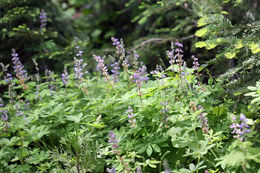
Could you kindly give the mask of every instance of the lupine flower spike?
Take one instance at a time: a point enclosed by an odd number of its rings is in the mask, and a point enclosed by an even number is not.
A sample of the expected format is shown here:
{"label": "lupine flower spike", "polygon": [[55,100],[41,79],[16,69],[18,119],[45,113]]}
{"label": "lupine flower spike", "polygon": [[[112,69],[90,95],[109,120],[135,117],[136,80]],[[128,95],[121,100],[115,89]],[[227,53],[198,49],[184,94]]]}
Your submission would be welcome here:
{"label": "lupine flower spike", "polygon": [[114,46],[116,46],[117,52],[119,54],[121,54],[120,59],[122,61],[125,55],[125,51],[123,42],[122,38],[120,41],[116,38],[112,37],[111,39],[113,43]]}
{"label": "lupine flower spike", "polygon": [[136,119],[134,118],[135,114],[134,115],[133,110],[131,106],[129,106],[127,111],[125,112],[129,115],[127,115],[129,119],[128,122],[132,125],[129,127],[136,127]]}
{"label": "lupine flower spike", "polygon": [[112,169],[107,168],[107,173],[116,173],[116,171],[114,167],[110,168]]}
{"label": "lupine flower spike", "polygon": [[44,29],[47,24],[47,17],[46,13],[44,9],[41,9],[40,18],[41,27],[40,25],[41,30],[43,30],[43,27]]}
{"label": "lupine flower spike", "polygon": [[117,141],[116,136],[114,132],[112,131],[110,131],[109,134],[109,141],[108,142],[112,144],[112,147],[115,151],[118,147],[118,139]]}
{"label": "lupine flower spike", "polygon": [[114,58],[113,60],[114,62],[111,64],[112,70],[111,70],[114,84],[115,83],[117,83],[119,79],[119,74],[120,74],[119,70],[120,70],[119,64],[117,61],[116,62]]}
{"label": "lupine flower spike", "polygon": [[24,68],[23,64],[21,63],[17,53],[16,53],[15,49],[12,49],[12,60],[14,65],[13,67],[16,74],[16,76],[19,80],[20,84],[22,85],[24,89],[27,89],[28,87],[26,84],[27,79],[28,81],[28,76],[27,72]]}
{"label": "lupine flower spike", "polygon": [[[1,119],[2,119],[4,123],[4,127],[3,130],[5,131],[10,127],[8,123],[8,118],[9,118],[7,114],[7,109],[2,109],[4,110],[1,109],[0,111]],[[2,108],[4,107],[4,103],[2,99],[0,97],[0,108]]]}
{"label": "lupine flower spike", "polygon": [[64,67],[64,73],[61,74],[62,78],[62,81],[65,86],[68,84],[69,77],[68,74],[67,69],[68,68]]}
{"label": "lupine flower spike", "polygon": [[164,71],[162,67],[163,66],[157,65],[156,66],[156,70],[149,72],[153,75],[155,75],[157,80],[160,79],[161,79],[161,84],[163,87],[164,83],[163,81],[166,76],[164,73]]}
{"label": "lupine flower spike", "polygon": [[198,62],[198,58],[197,58],[193,55],[192,54],[193,63],[193,67],[192,68],[196,70],[197,71],[198,71],[200,64]]}
{"label": "lupine flower spike", "polygon": [[169,127],[167,125],[169,115],[169,111],[168,102],[166,101],[162,102],[161,103],[161,104],[163,107],[160,113],[162,114],[162,123],[165,124],[165,128]]}
{"label": "lupine flower spike", "polygon": [[[108,73],[107,67],[106,67],[104,63],[104,59],[99,56],[93,55],[93,56],[96,61],[97,63],[98,61],[97,67],[96,69],[101,71],[103,75],[104,77],[105,75],[105,81],[108,82],[110,77]],[[114,86],[113,82],[111,80],[110,84],[113,86]]]}
{"label": "lupine flower spike", "polygon": [[233,137],[240,140],[240,141],[244,141],[245,139],[245,135],[250,132],[249,125],[247,124],[247,120],[245,115],[243,114],[241,114],[240,117],[239,122],[240,120],[240,124],[236,122],[236,117],[233,117],[232,120],[233,122],[231,126],[229,127],[234,130],[231,132],[234,136]]}
{"label": "lupine flower spike", "polygon": [[174,59],[176,59],[176,61],[179,67],[179,71],[181,72],[181,68],[183,64],[183,54],[182,56],[183,51],[183,49],[182,51],[183,45],[181,43],[177,42],[173,44],[177,47],[175,48],[176,56],[175,54]]}
{"label": "lupine flower spike", "polygon": [[198,110],[200,110],[200,111],[199,115],[198,113],[200,121],[201,125],[201,126],[203,133],[208,134],[209,131],[208,118],[206,117],[207,113],[200,113],[202,112],[204,108],[200,105],[198,106]]}
{"label": "lupine flower spike", "polygon": [[79,61],[75,56],[74,58],[74,63],[75,63],[74,67],[75,75],[75,79],[82,80],[83,80],[82,75],[83,77],[83,72],[82,65],[83,59],[79,59]]}
{"label": "lupine flower spike", "polygon": [[143,105],[142,98],[141,85],[149,79],[147,76],[147,74],[146,69],[147,69],[145,65],[144,65],[138,69],[131,77],[130,75],[130,80],[131,78],[134,82],[135,84],[136,82],[137,90],[139,91],[139,95],[141,102],[142,106]]}

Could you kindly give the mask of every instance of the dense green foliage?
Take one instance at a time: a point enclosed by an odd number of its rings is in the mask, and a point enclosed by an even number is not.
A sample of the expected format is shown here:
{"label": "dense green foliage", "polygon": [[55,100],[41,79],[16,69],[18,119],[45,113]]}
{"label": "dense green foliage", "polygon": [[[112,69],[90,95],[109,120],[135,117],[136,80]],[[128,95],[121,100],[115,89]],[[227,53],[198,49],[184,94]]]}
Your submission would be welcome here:
{"label": "dense green foliage", "polygon": [[[99,1],[84,0],[0,0],[0,38],[1,42],[0,49],[0,172],[111,172],[173,172],[178,173],[259,172],[260,154],[259,142],[260,126],[260,22],[259,3],[252,0],[245,1],[237,0],[106,0]],[[120,40],[113,37],[125,38]]]}
{"label": "dense green foliage", "polygon": [[[77,71],[69,75],[70,79],[57,77],[53,73],[39,80],[21,83],[20,75],[17,80],[8,81],[9,89],[3,96],[5,103],[1,105],[1,112],[2,116],[1,127],[2,132],[0,142],[1,164],[0,168],[2,172],[103,172],[105,168],[114,168],[119,172],[132,172],[138,168],[145,172],[160,172],[165,169],[175,172],[201,172],[205,170],[212,172],[218,172],[222,170],[229,172],[235,171],[254,172],[260,162],[258,134],[256,133],[259,114],[259,83],[254,87],[248,88],[252,91],[246,95],[253,99],[248,108],[243,102],[237,102],[224,98],[225,92],[217,83],[213,85],[212,78],[208,84],[201,84],[198,80],[198,75],[194,69],[186,68],[182,61],[178,61],[181,56],[177,54],[178,58],[177,63],[162,71],[153,72],[154,80],[150,79],[145,83],[146,78],[145,67],[135,61],[134,56],[129,60],[130,67],[121,62],[124,70],[120,73],[118,82],[106,72],[105,64],[99,63],[98,67],[103,74],[97,71],[95,75],[85,74],[77,75],[84,71],[81,60],[75,60]],[[243,120],[243,114],[247,115],[243,125],[251,130],[234,139],[231,133],[232,117],[239,117]],[[126,59],[121,48],[117,50],[121,58]],[[246,127],[242,127],[243,133]],[[139,66],[138,71],[135,65]],[[5,120],[3,116],[8,116]]]}

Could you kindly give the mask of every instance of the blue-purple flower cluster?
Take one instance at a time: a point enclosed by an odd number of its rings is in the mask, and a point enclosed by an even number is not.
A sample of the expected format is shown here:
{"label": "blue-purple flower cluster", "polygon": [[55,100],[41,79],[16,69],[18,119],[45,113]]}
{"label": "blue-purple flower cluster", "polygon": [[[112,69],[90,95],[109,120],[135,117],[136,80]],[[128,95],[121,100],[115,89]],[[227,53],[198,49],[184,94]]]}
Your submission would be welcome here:
{"label": "blue-purple flower cluster", "polygon": [[209,130],[208,119],[206,116],[207,116],[207,113],[202,113],[202,112],[204,108],[200,105],[199,104],[198,108],[200,112],[198,115],[199,115],[199,119],[200,119],[201,126],[203,133],[204,133],[208,134]]}
{"label": "blue-purple flower cluster", "polygon": [[[80,49],[79,45],[78,47],[77,45],[75,48],[78,52],[76,53],[76,57],[74,57],[74,65],[75,79],[77,79],[81,81],[83,81],[83,77],[84,73],[87,74],[88,72],[87,70],[84,72],[83,71],[85,68],[87,64],[88,63],[81,64],[83,63],[83,59],[78,59],[76,58],[82,57],[83,51],[78,49]],[[62,81],[67,81],[69,79],[68,75],[64,70],[63,77],[64,75],[63,79],[65,79]],[[65,82],[64,82],[62,83],[67,83]]]}
{"label": "blue-purple flower cluster", "polygon": [[74,67],[75,75],[75,79],[82,80],[83,72],[82,64],[83,60],[84,59],[80,59],[78,60],[75,56],[74,58],[74,64],[75,62]]}
{"label": "blue-purple flower cluster", "polygon": [[2,129],[6,130],[10,127],[8,123],[8,118],[9,118],[7,114],[7,109],[3,109],[4,107],[4,103],[2,99],[0,97],[0,111],[1,119],[3,120],[4,124],[4,128]]}
{"label": "blue-purple flower cluster", "polygon": [[13,67],[16,74],[16,76],[19,80],[21,84],[24,88],[28,88],[27,87],[25,83],[28,79],[28,75],[26,70],[24,68],[23,64],[21,63],[17,53],[16,54],[16,50],[14,49],[12,49],[12,60],[14,65]]}
{"label": "blue-purple flower cluster", "polygon": [[109,134],[109,141],[107,142],[112,143],[112,147],[113,149],[117,149],[118,147],[118,141],[114,132],[112,131],[110,131]]}
{"label": "blue-purple flower cluster", "polygon": [[162,67],[163,66],[157,65],[156,66],[156,70],[150,72],[151,74],[156,76],[156,79],[161,79],[161,83],[163,87],[164,83],[163,80],[166,76]]}
{"label": "blue-purple flower cluster", "polygon": [[169,62],[171,66],[171,70],[174,71],[174,63],[175,61],[174,50],[169,51],[165,52],[167,53],[168,58],[170,58],[170,61]]}
{"label": "blue-purple flower cluster", "polygon": [[237,121],[236,123],[237,118],[235,117],[232,118],[233,123],[232,124],[230,127],[233,131],[231,132],[234,136],[233,137],[240,140],[240,141],[244,141],[245,139],[245,135],[250,132],[249,125],[247,124],[247,120],[245,115],[241,114],[240,117],[240,125]]}
{"label": "blue-purple flower cluster", "polygon": [[118,62],[114,60],[114,61],[111,65],[112,68],[111,73],[112,71],[113,82],[116,83],[118,82],[119,78],[120,71],[119,73],[120,67]]}
{"label": "blue-purple flower cluster", "polygon": [[126,112],[129,119],[128,122],[132,125],[129,127],[136,127],[136,119],[134,118],[135,114],[134,115],[133,110],[131,106],[129,106],[127,111]]}
{"label": "blue-purple flower cluster", "polygon": [[121,42],[116,38],[112,37],[111,39],[113,43],[114,46],[116,46],[117,52],[118,54],[122,54],[123,56],[124,52],[124,45],[122,41]]}
{"label": "blue-purple flower cluster", "polygon": [[200,113],[199,115],[201,116],[199,117],[201,122],[201,125],[203,133],[204,133],[208,134],[209,130],[208,123],[208,118],[206,117],[207,113]]}
{"label": "blue-purple flower cluster", "polygon": [[[16,105],[16,115],[17,117],[20,116],[24,115],[24,113],[21,109],[19,105]],[[24,117],[25,119],[25,116]]]}
{"label": "blue-purple flower cluster", "polygon": [[177,42],[173,44],[178,47],[176,49],[175,47],[176,56],[175,54],[174,59],[176,59],[177,64],[178,64],[180,69],[179,69],[181,72],[181,68],[183,64],[183,58],[182,60],[183,56],[182,52],[183,53],[182,47],[183,49],[183,45],[181,43]]}
{"label": "blue-purple flower cluster", "polygon": [[[11,74],[6,71],[8,70],[7,67],[2,63],[0,63],[1,67],[3,71],[6,75],[5,74],[4,79],[8,85],[9,84],[10,84],[13,79]],[[14,85],[14,83],[11,84]]]}
{"label": "blue-purple flower cluster", "polygon": [[64,73],[61,74],[61,78],[64,85],[66,86],[68,83],[69,77],[66,66],[64,69]]}
{"label": "blue-purple flower cluster", "polygon": [[44,9],[41,9],[40,18],[39,16],[41,25],[40,27],[42,31],[43,29],[47,24],[47,17],[46,13]]}
{"label": "blue-purple flower cluster", "polygon": [[132,78],[133,80],[137,85],[138,89],[140,89],[142,84],[145,82],[147,82],[149,78],[148,78],[146,70],[147,70],[146,66],[144,65],[141,66],[143,67],[139,67],[139,69],[131,76],[131,80]]}
{"label": "blue-purple flower cluster", "polygon": [[107,173],[116,173],[116,171],[114,167],[110,168],[112,169],[107,168]]}
{"label": "blue-purple flower cluster", "polygon": [[198,71],[199,67],[198,58],[197,58],[193,55],[192,54],[193,64],[192,68]]}
{"label": "blue-purple flower cluster", "polygon": [[108,82],[109,78],[109,76],[107,68],[104,63],[104,59],[99,56],[93,55],[95,60],[97,61],[95,62],[98,62],[97,66],[97,70],[103,71],[102,72],[105,77],[106,82]]}

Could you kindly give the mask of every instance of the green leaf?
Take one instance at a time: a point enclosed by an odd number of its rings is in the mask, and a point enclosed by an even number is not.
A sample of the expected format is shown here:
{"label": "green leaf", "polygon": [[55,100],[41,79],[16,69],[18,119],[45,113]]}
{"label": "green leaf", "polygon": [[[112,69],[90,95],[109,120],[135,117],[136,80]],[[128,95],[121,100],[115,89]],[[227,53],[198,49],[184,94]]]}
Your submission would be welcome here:
{"label": "green leaf", "polygon": [[207,18],[207,16],[204,16],[198,20],[197,25],[199,27],[201,27],[207,24],[206,20]]}
{"label": "green leaf", "polygon": [[224,156],[222,161],[220,163],[222,168],[224,169],[229,166],[238,166],[242,164],[243,162],[244,164],[245,158],[245,154],[239,150],[233,150],[232,152],[227,155]]}
{"label": "green leaf", "polygon": [[252,53],[255,54],[259,53],[260,51],[260,46],[259,42],[258,44],[253,42],[253,43],[250,44],[249,47],[250,48]]}
{"label": "green leaf", "polygon": [[196,42],[195,45],[196,48],[201,48],[206,46],[206,43],[203,41],[198,41],[200,42]]}
{"label": "green leaf", "polygon": [[72,121],[76,123],[79,123],[80,122],[83,115],[83,113],[81,113],[77,115],[71,115],[67,116],[67,120]]}
{"label": "green leaf", "polygon": [[236,55],[236,53],[234,52],[229,52],[225,53],[226,58],[231,59],[233,59]]}
{"label": "green leaf", "polygon": [[217,45],[215,42],[210,42],[206,44],[206,49],[210,50],[211,49],[215,48]]}
{"label": "green leaf", "polygon": [[160,148],[157,144],[151,144],[155,152],[160,153],[161,149]]}
{"label": "green leaf", "polygon": [[148,156],[150,156],[152,154],[153,150],[151,146],[152,145],[148,145],[147,149],[146,150]]}
{"label": "green leaf", "polygon": [[205,27],[201,29],[197,31],[196,31],[195,35],[198,37],[202,37],[206,35],[207,31],[208,31],[206,27]]}

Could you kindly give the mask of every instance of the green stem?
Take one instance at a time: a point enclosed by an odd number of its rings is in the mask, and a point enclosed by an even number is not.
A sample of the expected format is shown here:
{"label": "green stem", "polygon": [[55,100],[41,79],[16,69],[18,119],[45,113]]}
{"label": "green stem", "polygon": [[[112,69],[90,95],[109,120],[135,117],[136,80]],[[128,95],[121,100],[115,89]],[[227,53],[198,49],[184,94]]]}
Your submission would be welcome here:
{"label": "green stem", "polygon": [[166,151],[162,157],[161,156],[161,160],[159,168],[159,172],[161,172],[162,164],[163,160],[166,155],[170,153],[170,151]]}

